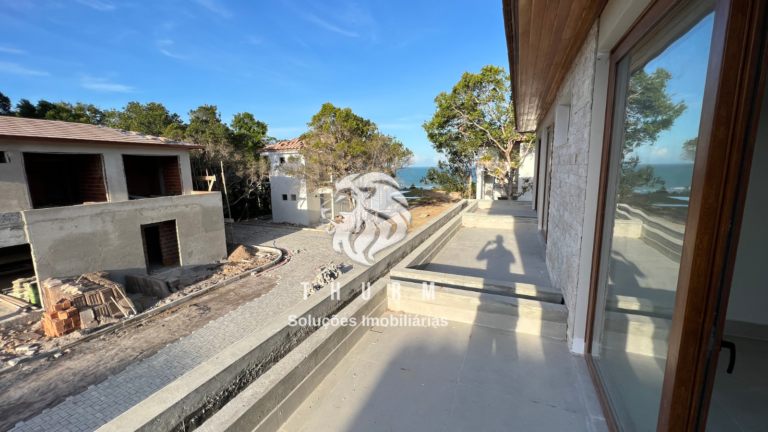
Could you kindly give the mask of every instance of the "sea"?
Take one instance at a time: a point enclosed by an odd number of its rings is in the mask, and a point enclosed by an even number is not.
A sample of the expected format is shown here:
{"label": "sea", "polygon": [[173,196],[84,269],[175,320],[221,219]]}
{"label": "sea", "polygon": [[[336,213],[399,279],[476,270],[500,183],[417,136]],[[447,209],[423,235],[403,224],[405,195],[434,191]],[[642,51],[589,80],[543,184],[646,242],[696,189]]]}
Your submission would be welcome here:
{"label": "sea", "polygon": [[421,187],[427,189],[432,189],[436,187],[436,185],[429,183],[422,183],[421,179],[425,177],[429,168],[432,167],[410,167],[398,170],[396,179],[404,188],[408,188],[413,184],[418,187]]}
{"label": "sea", "polygon": [[[667,191],[671,192],[675,191],[682,192],[689,190],[691,186],[693,171],[693,163],[682,163],[680,164],[651,164],[654,170],[654,175],[665,181],[665,187]],[[645,187],[640,188],[635,188],[635,193],[645,193],[652,191]],[[639,164],[636,169],[639,169],[649,165],[648,164]],[[650,189],[657,190],[658,186]]]}

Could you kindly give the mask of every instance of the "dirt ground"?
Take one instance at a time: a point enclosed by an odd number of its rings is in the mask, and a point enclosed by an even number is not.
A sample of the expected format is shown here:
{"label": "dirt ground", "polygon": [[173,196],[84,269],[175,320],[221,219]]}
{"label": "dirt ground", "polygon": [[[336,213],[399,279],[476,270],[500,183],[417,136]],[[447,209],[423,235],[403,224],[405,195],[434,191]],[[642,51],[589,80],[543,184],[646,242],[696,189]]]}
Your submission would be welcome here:
{"label": "dirt ground", "polygon": [[69,396],[75,395],[123,370],[130,364],[151,356],[170,343],[174,342],[246,303],[264,295],[275,287],[277,280],[267,273],[256,278],[248,278],[249,283],[236,283],[225,286],[180,306],[164,312],[147,320],[79,345],[58,359],[42,360],[24,364],[23,368],[0,375],[0,431],[7,431],[17,423],[28,419],[62,402]]}
{"label": "dirt ground", "polygon": [[435,191],[424,189],[425,198],[416,200],[416,202],[408,208],[411,213],[412,219],[408,232],[411,232],[437,216],[449,208],[460,199],[455,196],[451,196]]}

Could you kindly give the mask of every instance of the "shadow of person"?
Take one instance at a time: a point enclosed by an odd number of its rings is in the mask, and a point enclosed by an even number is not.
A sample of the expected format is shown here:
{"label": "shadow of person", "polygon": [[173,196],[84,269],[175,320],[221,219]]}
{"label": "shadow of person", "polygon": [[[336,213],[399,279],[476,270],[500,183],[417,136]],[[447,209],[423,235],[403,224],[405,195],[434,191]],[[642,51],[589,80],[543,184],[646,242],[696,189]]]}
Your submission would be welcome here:
{"label": "shadow of person", "polygon": [[[476,258],[477,261],[487,260],[486,269],[492,269],[502,273],[509,273],[510,265],[515,262],[514,254],[503,246],[504,239],[502,235],[497,235],[495,240],[491,240],[486,243]],[[495,247],[489,249],[489,246],[493,245],[495,243]]]}

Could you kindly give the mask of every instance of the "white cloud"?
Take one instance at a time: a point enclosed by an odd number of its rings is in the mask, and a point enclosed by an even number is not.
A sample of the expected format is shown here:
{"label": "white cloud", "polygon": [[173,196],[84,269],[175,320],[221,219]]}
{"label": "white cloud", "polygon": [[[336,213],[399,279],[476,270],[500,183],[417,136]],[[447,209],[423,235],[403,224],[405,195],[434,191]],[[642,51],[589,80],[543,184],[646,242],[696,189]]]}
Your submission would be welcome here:
{"label": "white cloud", "polygon": [[96,0],[76,0],[80,3],[87,6],[99,11],[107,11],[114,10],[115,6],[109,3]]}
{"label": "white cloud", "polygon": [[0,47],[0,52],[2,52],[14,54],[25,54],[25,51],[17,49],[4,47]]}
{"label": "white cloud", "polygon": [[87,76],[82,79],[81,86],[85,88],[98,91],[113,92],[118,92],[127,93],[133,91],[133,87],[121,84],[111,83],[104,79],[98,78],[94,78]]}
{"label": "white cloud", "polygon": [[174,41],[169,39],[164,39],[156,41],[158,46],[158,50],[163,54],[169,57],[177,59],[185,59],[188,57],[183,55],[173,53],[162,47],[166,47],[174,44]]}
{"label": "white cloud", "polygon": [[304,14],[305,19],[318,25],[329,30],[336,32],[349,37],[358,37],[359,35],[355,32],[350,31],[342,29],[331,24],[327,22],[312,14]]}
{"label": "white cloud", "polygon": [[414,154],[413,159],[413,166],[419,167],[420,166],[437,166],[437,164],[440,159],[439,155],[436,156],[432,155],[428,156],[426,155]]}
{"label": "white cloud", "polygon": [[668,155],[669,151],[669,149],[667,148],[657,148],[655,152],[655,156],[660,157],[664,157]]}
{"label": "white cloud", "polygon": [[15,63],[0,62],[0,72],[10,73],[14,74],[34,76],[46,76],[50,74],[46,72],[38,71],[27,69]]}
{"label": "white cloud", "polygon": [[214,0],[191,0],[195,3],[209,10],[226,18],[229,18],[233,15],[227,9],[220,5],[218,1]]}
{"label": "white cloud", "polygon": [[164,49],[159,49],[160,52],[165,55],[172,58],[179,59],[186,59],[187,57],[185,56],[172,53]]}

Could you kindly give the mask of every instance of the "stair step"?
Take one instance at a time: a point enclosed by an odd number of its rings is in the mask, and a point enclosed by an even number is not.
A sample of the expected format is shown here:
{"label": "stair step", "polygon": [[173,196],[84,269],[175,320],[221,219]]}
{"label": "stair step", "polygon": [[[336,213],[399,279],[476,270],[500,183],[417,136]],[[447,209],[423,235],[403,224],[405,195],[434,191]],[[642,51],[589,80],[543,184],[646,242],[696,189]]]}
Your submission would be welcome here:
{"label": "stair step", "polygon": [[630,313],[606,311],[605,316],[602,346],[609,349],[662,358],[666,358],[671,324],[671,319],[652,317]]}
{"label": "stair step", "polygon": [[417,283],[424,282],[433,282],[437,285],[450,288],[465,289],[479,292],[514,297],[526,298],[549,303],[563,304],[563,294],[559,289],[530,284],[505,281],[474,277],[435,272],[423,270],[401,269],[396,268],[390,271],[390,279],[401,280]]}
{"label": "stair step", "polygon": [[394,298],[392,284],[388,284],[388,306],[390,310],[441,318],[453,321],[473,324],[510,331],[532,334],[563,340],[566,338],[568,311],[564,305],[527,299],[447,287],[435,286],[434,299],[425,299],[422,284],[404,281],[398,282],[400,286],[400,299]]}

